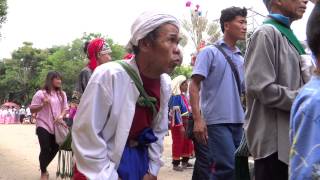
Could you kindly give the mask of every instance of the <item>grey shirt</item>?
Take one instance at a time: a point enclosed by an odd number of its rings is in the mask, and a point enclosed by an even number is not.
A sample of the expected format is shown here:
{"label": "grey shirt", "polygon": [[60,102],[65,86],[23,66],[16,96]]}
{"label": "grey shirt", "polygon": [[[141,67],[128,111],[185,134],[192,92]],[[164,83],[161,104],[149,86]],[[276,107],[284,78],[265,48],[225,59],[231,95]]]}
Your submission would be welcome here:
{"label": "grey shirt", "polygon": [[271,25],[263,25],[255,31],[250,40],[245,57],[245,80],[247,96],[247,105],[246,118],[247,122],[246,129],[246,134],[249,148],[251,153],[255,159],[259,159],[264,158],[278,151],[279,160],[288,163],[289,151],[289,121],[290,109],[299,89],[303,84],[300,67],[300,56],[297,51],[277,29]]}
{"label": "grey shirt", "polygon": [[86,87],[93,72],[89,67],[86,67],[82,69],[79,75],[78,81],[76,82],[75,89],[72,96],[72,101],[79,103],[81,96],[83,93]]}

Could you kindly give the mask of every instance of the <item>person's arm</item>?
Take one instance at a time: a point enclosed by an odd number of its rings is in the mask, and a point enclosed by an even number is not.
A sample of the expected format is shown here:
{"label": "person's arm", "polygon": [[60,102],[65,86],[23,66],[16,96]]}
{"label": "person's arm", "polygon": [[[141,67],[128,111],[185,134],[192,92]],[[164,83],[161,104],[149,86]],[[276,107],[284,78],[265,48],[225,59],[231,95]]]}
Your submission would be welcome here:
{"label": "person's arm", "polygon": [[[163,106],[159,108],[163,110],[157,114],[159,114],[159,118],[157,120],[152,126],[153,131],[155,135],[159,139],[155,142],[150,144],[149,149],[148,147],[149,164],[149,168],[148,173],[144,178],[144,180],[153,180],[157,179],[157,176],[161,167],[164,163],[161,159],[164,147],[163,148],[164,138],[168,131],[168,100],[163,100],[163,102],[161,102],[161,106]],[[161,83],[166,83],[167,85],[166,89],[167,89],[166,95],[169,99],[171,89],[170,84],[171,80],[169,76],[167,76],[162,80],[166,81]],[[164,96],[161,98],[165,98]]]}
{"label": "person's arm", "polygon": [[206,125],[203,119],[202,118],[200,110],[200,98],[199,91],[200,93],[201,82],[204,78],[203,76],[199,75],[193,75],[191,79],[190,87],[189,90],[190,98],[190,102],[192,110],[194,122],[194,130],[193,130],[196,140],[200,142],[200,143],[207,144],[207,141],[208,137]]}
{"label": "person's arm", "polygon": [[[299,90],[293,90],[285,86],[281,85],[276,82],[278,78],[276,74],[277,74],[279,63],[276,59],[277,58],[275,49],[274,44],[275,43],[265,32],[260,30],[254,34],[249,44],[245,58],[245,79],[246,91],[247,95],[259,100],[259,102],[271,108],[275,108],[280,109],[286,111],[290,111],[291,105],[297,94]],[[287,61],[291,61],[293,59],[287,59]],[[293,73],[299,73],[298,71]]]}
{"label": "person's arm", "polygon": [[63,103],[63,109],[59,116],[58,117],[57,116],[58,120],[63,120],[63,116],[64,118],[68,112],[69,109],[67,97],[65,92],[61,92],[63,93],[63,101],[64,105]]}
{"label": "person's arm", "polygon": [[40,90],[41,91],[37,91],[35,95],[34,95],[31,103],[30,108],[31,113],[37,113],[43,109],[43,107],[48,106],[49,102],[50,102],[48,97],[44,95],[44,93]]}
{"label": "person's arm", "polygon": [[208,135],[207,134],[207,128],[206,124],[201,115],[200,106],[200,94],[201,82],[206,79],[209,75],[214,61],[214,51],[219,51],[216,49],[211,48],[213,47],[208,47],[204,49],[197,55],[197,59],[193,70],[189,89],[190,99],[190,103],[192,111],[192,113],[194,121],[194,128],[193,130],[194,136],[198,142],[203,144],[207,144]]}
{"label": "person's arm", "polygon": [[149,165],[148,176],[150,176],[149,178],[153,177],[153,179],[157,177],[160,169],[163,164],[164,164],[162,160],[161,159],[163,151],[164,147],[163,149],[164,138],[167,133],[168,129],[168,117],[167,113],[168,111],[168,107],[166,106],[163,111],[161,115],[161,119],[159,123],[155,124],[155,126],[153,126],[153,130],[156,137],[158,137],[158,140],[155,142],[150,144],[149,149],[148,147]]}
{"label": "person's arm", "polygon": [[108,119],[108,115],[112,105],[113,97],[112,77],[105,75],[107,74],[101,75],[97,74],[97,77],[90,83],[88,85],[83,95],[78,109],[75,118],[72,130],[72,147],[75,157],[78,169],[89,179],[104,179],[117,180],[118,176],[115,163],[110,160],[108,156],[108,144],[105,142],[109,141],[103,137],[101,132],[105,130]]}

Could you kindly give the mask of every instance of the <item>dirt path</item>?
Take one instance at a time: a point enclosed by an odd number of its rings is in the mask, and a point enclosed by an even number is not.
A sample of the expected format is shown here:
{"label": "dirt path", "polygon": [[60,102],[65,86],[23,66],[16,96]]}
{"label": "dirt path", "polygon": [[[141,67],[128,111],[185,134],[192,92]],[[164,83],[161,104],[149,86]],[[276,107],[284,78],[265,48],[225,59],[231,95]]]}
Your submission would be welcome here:
{"label": "dirt path", "polygon": [[[37,138],[35,134],[35,125],[0,125],[0,180],[35,180],[39,179],[40,169],[39,171],[38,158],[39,150],[40,150]],[[161,168],[158,180],[187,180],[191,179],[192,169],[188,169],[183,172],[176,172],[172,170],[171,161],[171,137],[167,136],[165,140],[165,150],[164,154],[165,166]],[[50,175],[50,179],[55,179],[56,165],[56,159],[54,159],[52,163],[49,165],[48,170]]]}

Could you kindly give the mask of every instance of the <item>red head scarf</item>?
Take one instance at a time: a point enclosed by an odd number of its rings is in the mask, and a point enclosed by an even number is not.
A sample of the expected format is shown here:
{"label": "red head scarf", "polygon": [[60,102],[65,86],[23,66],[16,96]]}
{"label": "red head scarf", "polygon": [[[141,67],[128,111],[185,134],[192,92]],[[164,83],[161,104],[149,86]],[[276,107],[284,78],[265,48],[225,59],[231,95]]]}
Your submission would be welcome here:
{"label": "red head scarf", "polygon": [[102,49],[103,51],[104,46],[109,46],[105,43],[104,39],[98,38],[95,39],[91,41],[90,42],[87,49],[87,53],[89,60],[88,66],[93,72],[97,65],[97,61],[96,56]]}

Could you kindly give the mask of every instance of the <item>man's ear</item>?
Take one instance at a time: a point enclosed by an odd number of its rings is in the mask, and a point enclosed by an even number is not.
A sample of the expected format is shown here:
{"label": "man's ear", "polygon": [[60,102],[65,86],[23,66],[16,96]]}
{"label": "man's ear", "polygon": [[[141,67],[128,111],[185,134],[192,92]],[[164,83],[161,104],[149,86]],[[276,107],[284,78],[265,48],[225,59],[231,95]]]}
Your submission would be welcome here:
{"label": "man's ear", "polygon": [[224,31],[229,30],[230,25],[229,22],[224,22]]}
{"label": "man's ear", "polygon": [[138,46],[140,50],[140,51],[144,52],[149,51],[152,45],[151,42],[145,39],[143,39],[139,41]]}
{"label": "man's ear", "polygon": [[281,6],[282,6],[283,0],[273,0],[269,3],[271,3],[271,7],[274,5],[278,7]]}

